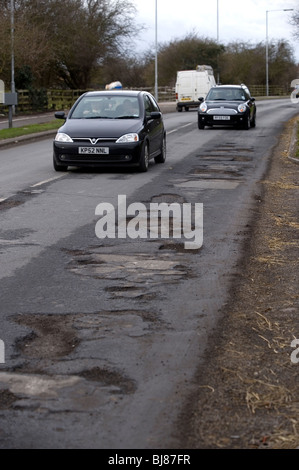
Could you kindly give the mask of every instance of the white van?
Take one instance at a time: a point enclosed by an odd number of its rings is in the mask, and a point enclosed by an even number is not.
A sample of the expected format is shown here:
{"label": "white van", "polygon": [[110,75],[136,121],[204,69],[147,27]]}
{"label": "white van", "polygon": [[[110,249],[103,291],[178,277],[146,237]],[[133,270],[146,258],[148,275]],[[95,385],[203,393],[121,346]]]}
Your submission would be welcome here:
{"label": "white van", "polygon": [[176,94],[176,101],[177,111],[181,112],[184,108],[187,112],[192,107],[199,107],[199,98],[201,97],[205,98],[211,87],[216,85],[212,67],[205,65],[197,65],[196,70],[180,71],[177,72],[177,78],[175,90]]}

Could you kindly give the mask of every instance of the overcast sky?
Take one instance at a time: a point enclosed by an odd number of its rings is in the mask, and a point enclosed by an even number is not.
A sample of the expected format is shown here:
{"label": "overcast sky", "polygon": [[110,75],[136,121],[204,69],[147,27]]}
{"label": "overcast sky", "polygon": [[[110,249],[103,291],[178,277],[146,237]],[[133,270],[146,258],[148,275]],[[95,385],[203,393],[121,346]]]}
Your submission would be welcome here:
{"label": "overcast sky", "polygon": [[[248,41],[253,44],[266,40],[266,11],[268,11],[268,25],[269,39],[287,39],[293,46],[296,59],[299,63],[299,43],[294,41],[293,28],[288,22],[293,12],[273,11],[269,10],[281,10],[289,8],[299,9],[299,0],[218,0],[219,26],[219,42],[226,44],[231,41]],[[168,42],[173,39],[184,38],[189,32],[194,32],[201,36],[217,40],[217,0],[157,0],[158,28],[158,42]],[[142,51],[155,44],[155,22],[156,0],[132,0],[138,9],[137,22],[145,25],[146,29],[141,33],[138,42],[138,49]]]}

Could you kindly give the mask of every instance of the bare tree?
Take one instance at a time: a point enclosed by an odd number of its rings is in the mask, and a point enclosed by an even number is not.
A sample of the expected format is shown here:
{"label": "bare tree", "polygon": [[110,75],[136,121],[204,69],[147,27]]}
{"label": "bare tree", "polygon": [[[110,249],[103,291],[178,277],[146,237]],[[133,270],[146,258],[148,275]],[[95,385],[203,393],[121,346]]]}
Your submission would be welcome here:
{"label": "bare tree", "polygon": [[296,39],[299,39],[299,9],[296,9],[292,15],[290,22],[293,25],[294,29],[294,35]]}
{"label": "bare tree", "polygon": [[[138,29],[135,23],[135,6],[128,0],[15,0],[15,59],[16,67],[30,66],[37,84],[40,85],[49,86],[54,83],[62,83],[71,88],[89,88],[93,70],[110,55],[118,56],[125,42],[132,36],[136,37]],[[3,0],[5,13],[0,20],[0,29],[2,32],[2,23],[6,30],[9,18],[10,1]],[[0,47],[0,56],[5,63],[6,70],[8,59],[5,54],[8,45],[1,42]]]}

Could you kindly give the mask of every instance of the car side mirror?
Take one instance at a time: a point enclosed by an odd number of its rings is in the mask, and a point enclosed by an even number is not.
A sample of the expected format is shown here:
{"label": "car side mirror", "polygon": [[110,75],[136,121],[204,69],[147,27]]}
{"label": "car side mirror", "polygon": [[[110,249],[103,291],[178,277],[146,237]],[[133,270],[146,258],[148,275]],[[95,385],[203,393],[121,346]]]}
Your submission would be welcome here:
{"label": "car side mirror", "polygon": [[67,116],[66,116],[64,111],[57,111],[59,112],[55,112],[55,118],[59,119],[63,119],[65,120]]}
{"label": "car side mirror", "polygon": [[150,117],[150,119],[160,119],[162,117],[162,113],[160,112],[154,111],[156,112],[151,112]]}
{"label": "car side mirror", "polygon": [[199,102],[203,102],[204,100],[204,98],[202,97],[200,97],[198,98]]}
{"label": "car side mirror", "polygon": [[251,99],[252,102],[255,102],[255,98],[253,96]]}

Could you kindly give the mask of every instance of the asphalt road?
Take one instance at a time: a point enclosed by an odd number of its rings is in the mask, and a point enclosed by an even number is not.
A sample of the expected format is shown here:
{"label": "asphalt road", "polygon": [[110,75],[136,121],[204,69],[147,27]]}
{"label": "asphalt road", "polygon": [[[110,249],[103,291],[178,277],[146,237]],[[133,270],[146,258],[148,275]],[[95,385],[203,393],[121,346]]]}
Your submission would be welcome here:
{"label": "asphalt road", "polygon": [[[197,130],[196,112],[164,114],[167,133],[167,162],[163,165],[151,164],[148,173],[115,170],[107,171],[81,171],[73,169],[66,174],[56,174],[52,168],[52,141],[46,139],[0,150],[1,173],[0,178],[0,274],[1,286],[0,301],[1,323],[0,338],[5,346],[5,363],[0,365],[0,448],[26,448],[159,449],[180,448],[176,425],[177,419],[195,388],[194,373],[204,359],[204,352],[229,296],[244,241],[249,237],[252,210],[260,199],[256,185],[265,172],[273,149],[286,121],[298,113],[298,107],[287,100],[257,102],[257,128],[246,131],[220,128]],[[203,204],[203,246],[197,250],[184,250],[184,239],[162,239],[158,235],[142,239],[120,238],[100,240],[94,232],[99,218],[95,213],[97,205],[104,202],[117,207],[118,195],[126,195],[127,204],[142,203],[148,213],[152,202]]]}

